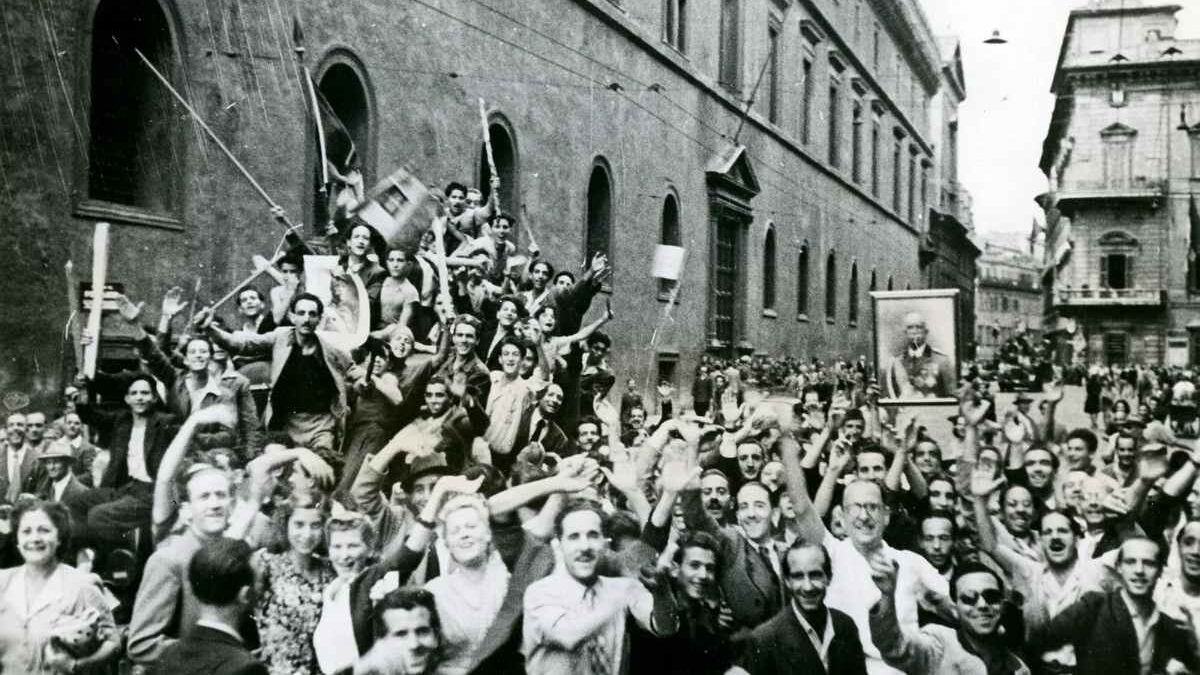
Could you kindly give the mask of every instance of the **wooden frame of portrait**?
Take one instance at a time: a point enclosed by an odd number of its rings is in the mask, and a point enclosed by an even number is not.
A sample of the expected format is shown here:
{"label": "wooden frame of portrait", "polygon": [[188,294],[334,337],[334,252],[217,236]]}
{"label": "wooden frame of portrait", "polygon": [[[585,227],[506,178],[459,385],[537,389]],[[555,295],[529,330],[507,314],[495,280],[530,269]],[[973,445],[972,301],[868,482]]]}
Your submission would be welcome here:
{"label": "wooden frame of portrait", "polygon": [[[881,396],[880,405],[943,405],[955,403],[961,362],[961,346],[958,342],[958,289],[930,289],[903,291],[871,291],[874,316],[874,355]],[[918,320],[926,327],[918,347],[908,333],[909,319]]]}

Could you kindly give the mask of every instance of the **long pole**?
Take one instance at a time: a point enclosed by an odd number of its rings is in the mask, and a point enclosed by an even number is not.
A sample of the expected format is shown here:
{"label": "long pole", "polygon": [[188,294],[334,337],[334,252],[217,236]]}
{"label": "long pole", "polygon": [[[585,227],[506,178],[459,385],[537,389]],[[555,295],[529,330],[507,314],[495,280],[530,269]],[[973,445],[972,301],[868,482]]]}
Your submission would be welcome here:
{"label": "long pole", "polygon": [[[155,76],[184,108],[193,119],[241,173],[267,204],[273,209],[279,209],[278,205],[254,178],[244,166],[193,108],[143,54],[139,49],[135,48],[134,52]],[[289,233],[294,233],[297,229],[285,215],[276,217],[288,228]]]}
{"label": "long pole", "polygon": [[100,342],[100,333],[107,274],[109,239],[109,223],[97,223],[94,230],[92,274],[92,302],[87,327],[90,343],[84,348],[83,355],[82,371],[87,378],[93,378],[96,372]]}
{"label": "long pole", "polygon": [[251,284],[256,279],[265,272],[267,268],[276,264],[285,257],[286,252],[281,251],[274,256],[269,262],[268,266],[265,266],[261,269],[255,271],[236,286],[225,295],[208,307],[215,309],[234,297]]}
{"label": "long pole", "polygon": [[733,142],[736,146],[747,117],[753,105],[767,66],[771,63],[776,49],[772,47],[760,68],[755,84],[752,90],[745,109],[740,116],[738,126],[733,138]]}
{"label": "long pole", "polygon": [[[486,157],[489,167],[490,175],[494,177],[498,176],[490,136],[490,131],[487,118],[485,101],[481,98],[479,100],[479,107]],[[495,210],[500,213],[501,209],[500,195],[496,193],[493,197],[496,206]]]}

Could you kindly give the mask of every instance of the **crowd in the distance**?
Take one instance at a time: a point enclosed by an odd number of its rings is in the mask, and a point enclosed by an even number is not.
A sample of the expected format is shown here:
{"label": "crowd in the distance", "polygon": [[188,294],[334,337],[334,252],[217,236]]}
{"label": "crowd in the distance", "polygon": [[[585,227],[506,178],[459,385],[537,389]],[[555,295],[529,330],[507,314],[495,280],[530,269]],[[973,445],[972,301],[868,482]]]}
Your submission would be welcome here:
{"label": "crowd in the distance", "polygon": [[[303,288],[303,257],[287,256],[269,270],[278,286],[243,291],[225,318],[206,308],[179,326],[185,303],[175,288],[162,300],[157,326],[147,326],[142,304],[121,297],[118,310],[137,339],[141,368],[78,381],[57,419],[31,411],[6,420],[1,484],[9,512],[0,524],[0,662],[4,673],[110,672],[123,658],[152,673],[531,673],[535,675],[869,673],[1001,675],[1200,672],[1200,496],[1195,449],[1180,445],[1162,421],[1122,418],[1109,430],[1065,429],[1056,421],[1061,385],[998,412],[985,385],[968,381],[949,420],[883,406],[866,359],[854,363],[758,357],[701,361],[685,409],[669,382],[644,392],[608,354],[613,341],[599,329],[613,314],[595,301],[610,270],[602,254],[580,271],[559,270],[535,248],[518,267],[513,218],[461,184],[446,187],[447,222],[413,249],[381,247],[373,228],[352,220],[331,236],[344,274],[370,298],[361,315],[344,313]],[[369,321],[369,339],[347,349],[348,324]]]}

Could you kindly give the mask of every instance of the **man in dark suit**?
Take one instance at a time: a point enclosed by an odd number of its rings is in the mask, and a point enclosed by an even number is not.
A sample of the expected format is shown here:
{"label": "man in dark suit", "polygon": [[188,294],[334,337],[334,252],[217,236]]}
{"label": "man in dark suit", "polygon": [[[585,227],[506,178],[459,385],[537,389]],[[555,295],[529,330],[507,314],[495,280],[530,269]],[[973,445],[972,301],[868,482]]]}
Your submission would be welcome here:
{"label": "man in dark suit", "polygon": [[753,675],[782,675],[794,673],[811,673],[829,675],[866,675],[865,657],[856,625],[847,614],[825,606],[825,595],[833,573],[831,559],[823,545],[797,540],[786,552],[782,562],[784,577],[791,601],[772,619],[751,632],[739,662],[739,671]]}
{"label": "man in dark suit", "polygon": [[1031,653],[1065,644],[1074,644],[1078,675],[1102,675],[1108,673],[1178,672],[1178,668],[1167,668],[1170,662],[1175,661],[1190,672],[1196,672],[1200,659],[1195,629],[1159,612],[1154,600],[1154,592],[1167,553],[1157,541],[1135,536],[1123,542],[1118,551],[1117,566],[1122,588],[1107,593],[1089,592],[1045,625],[1035,630],[1029,640]]}
{"label": "man in dark suit", "polygon": [[546,452],[561,454],[566,450],[569,441],[565,433],[556,421],[564,399],[563,389],[555,384],[550,384],[541,391],[535,404],[524,411],[519,424],[514,449],[518,451],[535,441],[540,443]]}
{"label": "man in dark suit", "polygon": [[254,659],[242,641],[237,628],[253,602],[254,572],[250,563],[251,549],[244,541],[219,538],[205,544],[188,563],[188,582],[199,603],[199,617],[191,630],[184,638],[167,648],[151,670],[153,674],[172,675],[256,675],[269,673],[266,666]]}
{"label": "man in dark suit", "polygon": [[87,514],[87,520],[75,524],[76,535],[88,541],[119,541],[125,532],[150,523],[154,479],[164,453],[179,427],[170,414],[158,410],[155,382],[148,373],[137,373],[130,378],[125,386],[125,408],[115,412],[103,411],[88,403],[79,403],[77,410],[84,422],[95,429],[103,430],[109,440],[111,457],[99,487],[91,489],[67,501],[66,505],[74,512]]}

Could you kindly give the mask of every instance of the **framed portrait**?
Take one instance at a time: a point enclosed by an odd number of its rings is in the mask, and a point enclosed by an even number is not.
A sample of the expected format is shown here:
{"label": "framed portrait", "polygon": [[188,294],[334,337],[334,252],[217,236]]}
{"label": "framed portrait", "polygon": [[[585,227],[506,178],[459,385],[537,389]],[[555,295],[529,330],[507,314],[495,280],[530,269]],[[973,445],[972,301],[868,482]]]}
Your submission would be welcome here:
{"label": "framed portrait", "polygon": [[957,289],[927,290],[871,292],[875,321],[875,354],[882,404],[903,405],[955,404],[960,361],[957,340]]}

